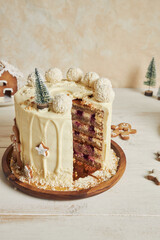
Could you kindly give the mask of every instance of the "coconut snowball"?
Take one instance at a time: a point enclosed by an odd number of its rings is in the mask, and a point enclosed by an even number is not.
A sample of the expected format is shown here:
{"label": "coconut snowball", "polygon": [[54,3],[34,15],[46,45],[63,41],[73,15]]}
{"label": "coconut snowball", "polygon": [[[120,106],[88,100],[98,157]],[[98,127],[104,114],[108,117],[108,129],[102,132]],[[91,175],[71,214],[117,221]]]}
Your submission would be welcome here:
{"label": "coconut snowball", "polygon": [[62,72],[60,69],[56,68],[50,68],[47,72],[46,70],[45,77],[47,82],[56,83],[56,82],[60,82],[61,81],[63,77]]}
{"label": "coconut snowball", "polygon": [[70,97],[63,93],[59,93],[61,94],[56,94],[53,98],[53,103],[52,108],[53,106],[53,111],[57,113],[63,113],[71,109],[72,105],[72,101],[71,97]]}
{"label": "coconut snowball", "polygon": [[[34,87],[35,85],[36,77],[35,72],[32,72],[32,73],[28,75],[27,81],[27,85],[31,87]],[[44,81],[44,79],[41,73],[39,73],[40,76],[42,81]]]}
{"label": "coconut snowball", "polygon": [[78,82],[81,81],[82,77],[83,77],[83,73],[81,69],[79,68],[70,68],[67,72],[66,77],[67,75],[67,80],[72,81]]}
{"label": "coconut snowball", "polygon": [[27,81],[27,85],[31,87],[34,87],[35,85],[36,75],[35,77],[35,72],[32,72],[32,73],[28,75]]}
{"label": "coconut snowball", "polygon": [[95,81],[94,86],[95,91],[94,94],[96,100],[100,102],[109,102],[113,100],[115,95],[113,89],[112,90],[112,85],[109,79],[105,78],[99,78],[99,79]]}
{"label": "coconut snowball", "polygon": [[94,87],[94,83],[98,78],[99,80],[99,75],[97,73],[93,72],[90,72],[86,73],[84,77],[81,81],[85,86],[88,86],[93,88]]}

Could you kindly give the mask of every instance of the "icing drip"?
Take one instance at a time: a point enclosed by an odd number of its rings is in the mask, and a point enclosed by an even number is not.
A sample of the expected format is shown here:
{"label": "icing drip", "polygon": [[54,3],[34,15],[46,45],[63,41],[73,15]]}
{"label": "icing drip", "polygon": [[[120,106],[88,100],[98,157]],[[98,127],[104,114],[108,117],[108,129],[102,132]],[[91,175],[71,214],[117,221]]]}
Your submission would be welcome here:
{"label": "icing drip", "polygon": [[[43,163],[44,177],[45,179],[47,175],[47,156],[42,158]],[[46,135],[47,129],[49,122],[50,121],[47,121],[44,128],[44,132],[43,137],[44,135],[44,141],[47,146],[47,136]]]}
{"label": "icing drip", "polygon": [[[32,115],[30,123],[29,139],[29,144],[31,150],[32,148],[32,137],[33,125],[34,115]],[[32,150],[29,151],[30,165],[33,166],[34,166],[34,163],[32,154]]]}
{"label": "icing drip", "polygon": [[62,148],[61,141],[62,143],[61,139],[62,137],[63,123],[59,125],[58,122],[56,122],[58,123],[54,122],[56,128],[57,138],[57,164],[55,172],[58,174],[62,168]]}

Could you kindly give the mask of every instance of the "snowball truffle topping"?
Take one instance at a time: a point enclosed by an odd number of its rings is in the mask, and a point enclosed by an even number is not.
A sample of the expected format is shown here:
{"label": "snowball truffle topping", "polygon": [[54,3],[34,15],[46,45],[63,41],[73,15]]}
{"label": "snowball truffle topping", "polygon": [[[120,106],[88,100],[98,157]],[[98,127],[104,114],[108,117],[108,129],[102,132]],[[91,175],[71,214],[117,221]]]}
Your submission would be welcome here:
{"label": "snowball truffle topping", "polygon": [[81,69],[79,68],[69,68],[69,70],[67,72],[66,77],[67,75],[67,80],[72,81],[78,82],[81,81],[82,77],[83,77],[83,73]]}
{"label": "snowball truffle topping", "polygon": [[100,102],[109,102],[113,100],[114,98],[114,94],[115,96],[113,89],[112,90],[112,85],[110,80],[106,78],[99,78],[99,79],[95,81],[94,86],[94,91],[95,89],[94,95],[96,100]]}
{"label": "snowball truffle topping", "polygon": [[99,75],[97,73],[93,72],[90,72],[86,73],[84,77],[81,81],[85,86],[88,86],[93,88],[94,87],[94,83],[98,78],[99,80]]}
{"label": "snowball truffle topping", "polygon": [[53,102],[52,107],[53,107],[53,111],[57,113],[64,113],[71,109],[72,105],[72,101],[71,97],[67,96],[67,94],[61,93],[60,94],[56,94],[53,98]]}
{"label": "snowball truffle topping", "polygon": [[63,77],[62,72],[59,68],[50,68],[47,72],[46,70],[45,77],[47,82],[56,83],[56,82],[60,82],[61,81]]}
{"label": "snowball truffle topping", "polygon": [[[32,73],[28,75],[27,81],[27,85],[31,87],[34,87],[35,85],[36,77],[35,72],[32,72]],[[39,74],[40,76],[42,81],[44,82],[44,78],[40,72]]]}
{"label": "snowball truffle topping", "polygon": [[27,85],[31,87],[34,87],[35,85],[36,75],[35,77],[35,72],[32,72],[32,73],[28,75],[27,81]]}

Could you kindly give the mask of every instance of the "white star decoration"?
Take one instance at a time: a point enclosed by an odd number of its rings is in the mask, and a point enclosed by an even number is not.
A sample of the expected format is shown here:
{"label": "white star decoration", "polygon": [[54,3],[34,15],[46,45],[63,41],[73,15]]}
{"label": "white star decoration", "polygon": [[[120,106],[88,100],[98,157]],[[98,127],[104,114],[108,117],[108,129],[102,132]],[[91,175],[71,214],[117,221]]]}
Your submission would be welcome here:
{"label": "white star decoration", "polygon": [[49,148],[47,147],[41,142],[39,146],[34,148],[38,151],[39,156],[40,155],[42,155],[46,157],[48,155],[49,151],[48,152]]}
{"label": "white star decoration", "polygon": [[160,171],[159,171],[155,169],[153,169],[151,173],[148,175],[148,179],[153,181],[158,185],[160,185]]}

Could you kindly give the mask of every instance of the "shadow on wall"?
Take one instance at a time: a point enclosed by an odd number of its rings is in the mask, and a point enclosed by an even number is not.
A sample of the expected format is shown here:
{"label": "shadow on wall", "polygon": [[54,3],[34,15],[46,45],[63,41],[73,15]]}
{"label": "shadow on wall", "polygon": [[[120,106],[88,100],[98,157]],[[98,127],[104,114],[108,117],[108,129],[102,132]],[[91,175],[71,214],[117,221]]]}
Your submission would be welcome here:
{"label": "shadow on wall", "polygon": [[132,71],[129,73],[128,80],[128,87],[132,88],[136,88],[139,84],[139,81],[138,80],[140,76],[140,68],[138,67],[134,67]]}

